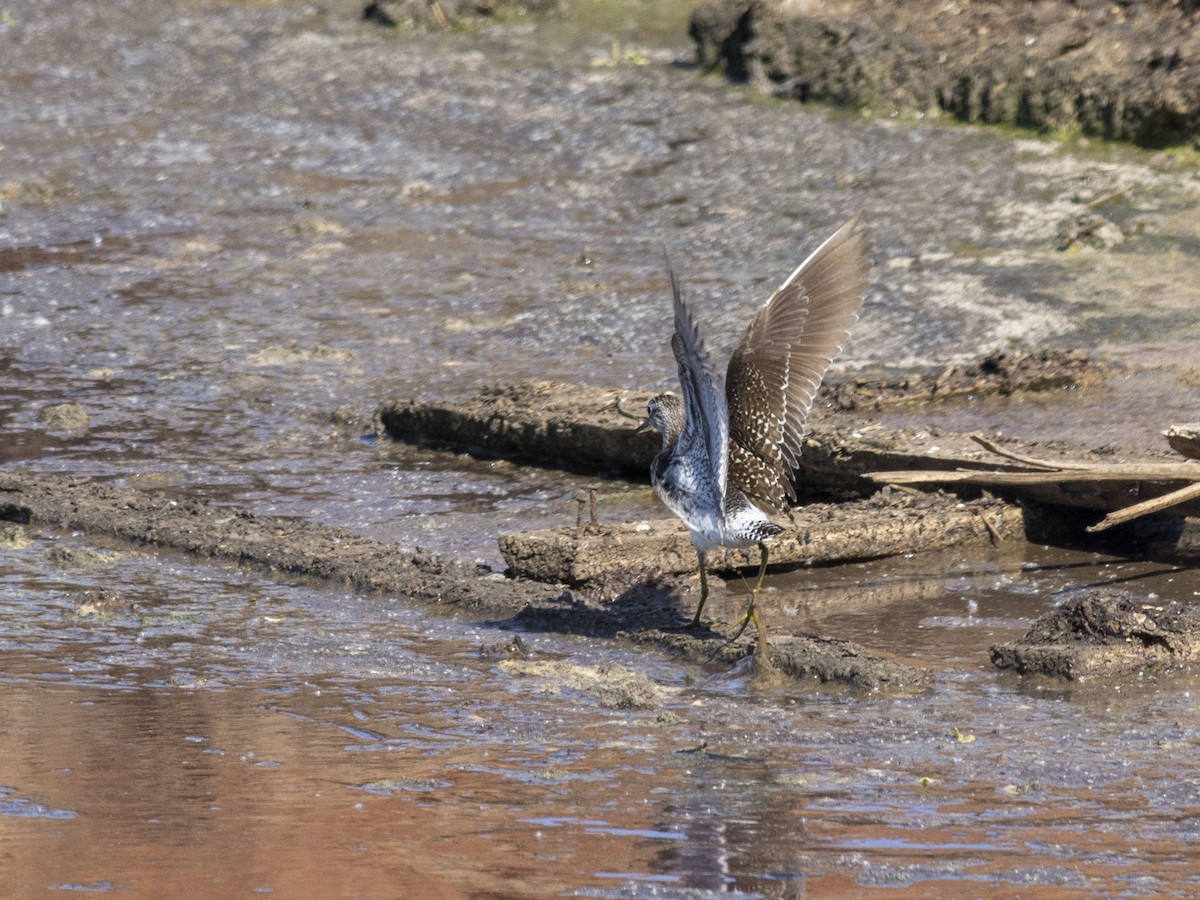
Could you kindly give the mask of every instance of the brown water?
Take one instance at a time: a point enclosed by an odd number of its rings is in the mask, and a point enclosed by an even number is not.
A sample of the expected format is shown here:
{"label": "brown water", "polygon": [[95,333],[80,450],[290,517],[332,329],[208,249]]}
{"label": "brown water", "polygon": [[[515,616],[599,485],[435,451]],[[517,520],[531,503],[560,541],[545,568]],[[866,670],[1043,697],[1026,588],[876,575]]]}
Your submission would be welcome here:
{"label": "brown water", "polygon": [[[746,312],[821,234],[860,209],[873,229],[877,265],[870,301],[842,365],[945,363],[1000,345],[1077,344],[1165,367],[1124,379],[1107,393],[1046,403],[969,404],[895,415],[897,420],[1143,449],[1170,420],[1195,418],[1200,176],[1192,159],[765,103],[686,68],[685,5],[583,3],[567,21],[506,23],[444,34],[392,35],[358,23],[354,6],[129,1],[100,4],[7,4],[0,15],[0,461],[321,521],[455,556],[498,563],[497,532],[573,521],[577,480],[559,473],[377,443],[362,424],[385,397],[460,395],[490,381],[540,377],[639,387],[670,384],[661,251],[668,248],[718,352],[732,345]],[[518,677],[477,650],[508,636],[494,627],[299,583],[34,529],[0,548],[0,897],[79,889],[128,895],[435,896],[1131,896],[1196,894],[1200,721],[1189,675],[1064,690],[996,676],[986,653],[1079,585],[1112,581],[1171,600],[1198,597],[1196,573],[1080,552],[1019,546],[976,558],[925,557],[772,578],[772,615],[935,667],[939,681],[931,696],[891,701],[828,691],[755,691],[739,673],[711,672],[603,641],[525,634],[539,659],[638,670],[663,690],[656,708],[614,711],[550,678]],[[1054,236],[1088,201],[1127,184],[1131,198],[1102,208],[1131,235],[1114,249],[1058,253]],[[658,511],[645,486],[605,485],[607,514],[632,518]],[[91,414],[86,434],[49,433],[38,421],[43,405],[71,401]],[[107,618],[77,614],[84,595],[107,588],[123,601]]]}

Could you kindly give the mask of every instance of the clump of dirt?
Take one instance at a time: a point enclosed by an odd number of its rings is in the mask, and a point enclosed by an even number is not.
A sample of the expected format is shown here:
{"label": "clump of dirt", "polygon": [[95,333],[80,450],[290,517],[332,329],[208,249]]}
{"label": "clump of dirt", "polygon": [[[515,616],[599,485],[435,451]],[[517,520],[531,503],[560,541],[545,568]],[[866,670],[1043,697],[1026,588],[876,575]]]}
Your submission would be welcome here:
{"label": "clump of dirt", "polygon": [[[28,536],[25,528],[20,525],[10,522],[4,522],[0,527],[0,549],[10,549],[19,550],[31,545],[32,541]],[[3,511],[0,509],[0,517],[3,517]]]}
{"label": "clump of dirt", "polygon": [[1162,602],[1108,587],[1081,591],[1037,620],[1027,634],[1016,641],[992,647],[991,658],[996,666],[1025,673],[1075,680],[1091,677],[1114,676],[1145,669],[1185,665],[1200,655],[1200,607],[1175,601]]}
{"label": "clump of dirt", "polygon": [[81,405],[74,403],[62,403],[45,406],[39,412],[39,421],[49,432],[59,432],[71,434],[83,434],[88,430],[90,421],[89,415]]}
{"label": "clump of dirt", "polygon": [[624,710],[635,709],[651,709],[661,704],[663,689],[655,685],[649,678],[620,666],[612,665],[589,667],[557,661],[539,661],[511,660],[500,663],[500,669],[510,675],[541,678],[549,691],[556,693],[566,689],[579,691],[593,698],[604,708]]}
{"label": "clump of dirt", "polygon": [[1195,2],[1026,2],[1022,0],[882,1],[866,4],[845,0],[703,0],[693,13],[690,28],[702,66],[724,65],[733,78],[761,80],[777,95],[846,106],[923,113],[940,110],[966,121],[1048,128],[1078,128],[1089,134],[1156,147],[1200,139],[1200,5]]}
{"label": "clump of dirt", "polygon": [[1164,433],[1170,447],[1179,454],[1190,459],[1200,459],[1200,423],[1181,423],[1170,427]]}
{"label": "clump of dirt", "polygon": [[113,591],[105,589],[95,591],[88,591],[83,594],[75,608],[74,615],[79,618],[92,618],[103,619],[132,612],[134,604]]}

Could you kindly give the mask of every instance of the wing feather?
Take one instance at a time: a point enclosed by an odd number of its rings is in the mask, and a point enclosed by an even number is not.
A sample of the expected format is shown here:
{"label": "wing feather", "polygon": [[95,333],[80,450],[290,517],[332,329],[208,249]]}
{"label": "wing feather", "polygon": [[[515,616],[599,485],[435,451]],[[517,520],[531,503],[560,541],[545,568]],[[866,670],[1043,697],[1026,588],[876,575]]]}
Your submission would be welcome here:
{"label": "wing feather", "polygon": [[735,350],[727,368],[726,391],[729,428],[729,483],[744,492],[767,512],[779,514],[796,497],[793,477],[801,452],[807,418],[823,376],[845,342],[866,294],[870,261],[866,258],[867,240],[857,217],[846,223],[799,265],[761,308]]}
{"label": "wing feather", "polygon": [[724,517],[724,502],[727,480],[729,433],[729,421],[725,391],[720,373],[714,366],[687,306],[683,300],[673,272],[668,268],[674,303],[675,332],[672,338],[672,347],[677,363],[686,412],[686,420],[677,445],[679,454],[689,454],[698,445],[703,445],[716,489],[720,517]]}

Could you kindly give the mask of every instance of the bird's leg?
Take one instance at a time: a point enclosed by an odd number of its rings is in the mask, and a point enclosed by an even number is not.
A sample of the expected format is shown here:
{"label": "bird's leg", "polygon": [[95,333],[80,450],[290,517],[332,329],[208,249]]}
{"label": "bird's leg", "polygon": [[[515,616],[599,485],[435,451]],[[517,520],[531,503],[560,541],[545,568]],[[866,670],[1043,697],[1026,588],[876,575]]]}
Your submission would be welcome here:
{"label": "bird's leg", "polygon": [[758,635],[758,641],[755,653],[755,665],[760,673],[774,669],[769,653],[769,644],[767,630],[762,617],[756,609],[756,602],[764,579],[768,561],[768,549],[765,543],[760,541],[761,561],[759,573],[747,613],[747,618],[754,621]]}
{"label": "bird's leg", "polygon": [[757,611],[756,604],[765,575],[768,562],[768,550],[765,543],[759,542],[761,557],[759,572],[747,610],[731,637],[727,639],[726,644],[735,642],[744,632],[750,622],[754,622],[758,635],[758,641],[755,655],[756,665],[761,669],[768,670],[774,668],[770,660],[767,630],[762,617]]}
{"label": "bird's leg", "polygon": [[758,544],[761,554],[761,561],[758,575],[752,595],[751,610],[753,609],[754,598],[756,599],[763,583],[768,563],[768,550],[767,545],[761,541]]}
{"label": "bird's leg", "polygon": [[584,532],[584,516],[586,501],[582,495],[577,492],[575,499],[577,507],[576,537],[579,538],[583,536]]}
{"label": "bird's leg", "polygon": [[591,485],[588,489],[588,498],[590,522],[590,526],[595,530],[598,526],[598,521],[596,507],[597,488]]}
{"label": "bird's leg", "polygon": [[701,613],[707,599],[708,593],[708,587],[706,573],[706,553],[697,550],[700,578],[701,592],[701,596],[693,619],[691,623],[690,627],[695,628],[699,628],[701,624]]}

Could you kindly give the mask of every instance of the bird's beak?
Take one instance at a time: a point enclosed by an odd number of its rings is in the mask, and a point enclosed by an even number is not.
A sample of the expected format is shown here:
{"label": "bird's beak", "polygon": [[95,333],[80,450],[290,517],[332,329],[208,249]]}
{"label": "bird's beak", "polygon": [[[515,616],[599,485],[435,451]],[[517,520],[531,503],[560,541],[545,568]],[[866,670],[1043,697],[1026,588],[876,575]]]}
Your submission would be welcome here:
{"label": "bird's beak", "polygon": [[648,417],[635,429],[635,434],[642,434],[654,430],[654,428],[649,417]]}

